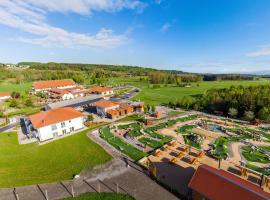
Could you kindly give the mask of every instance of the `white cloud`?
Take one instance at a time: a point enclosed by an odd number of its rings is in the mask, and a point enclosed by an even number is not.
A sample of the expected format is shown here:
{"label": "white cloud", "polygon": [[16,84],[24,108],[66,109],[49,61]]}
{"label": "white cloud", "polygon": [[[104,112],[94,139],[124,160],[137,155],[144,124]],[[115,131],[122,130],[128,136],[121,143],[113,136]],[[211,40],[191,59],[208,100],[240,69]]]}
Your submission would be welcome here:
{"label": "white cloud", "polygon": [[171,24],[167,22],[168,23],[163,24],[160,30],[161,32],[165,32],[168,31],[171,26]]}
{"label": "white cloud", "polygon": [[250,52],[245,55],[248,57],[259,57],[266,56],[270,56],[270,48],[263,48],[257,51],[251,52]]}
{"label": "white cloud", "polygon": [[66,30],[58,27],[52,26],[48,23],[46,18],[47,12],[72,12],[83,15],[87,15],[94,11],[103,11],[112,12],[124,9],[142,9],[144,4],[139,1],[125,0],[64,0],[60,1],[50,0],[24,0],[23,2],[19,0],[0,0],[0,24],[21,30],[22,31],[30,34],[28,38],[23,37],[15,38],[15,40],[23,42],[45,46],[76,47],[86,46],[91,47],[112,47],[120,45],[127,42],[128,38],[124,34],[120,35],[115,35],[111,29],[102,28],[94,35],[72,32]]}
{"label": "white cloud", "polygon": [[[73,12],[75,13],[84,15],[85,14],[89,14],[93,11],[104,11],[113,12],[118,11],[124,9],[136,9],[141,10],[145,8],[146,4],[138,0],[24,0],[24,2],[30,5],[41,8],[51,11],[58,12]],[[16,0],[16,2],[20,1],[21,0]]]}

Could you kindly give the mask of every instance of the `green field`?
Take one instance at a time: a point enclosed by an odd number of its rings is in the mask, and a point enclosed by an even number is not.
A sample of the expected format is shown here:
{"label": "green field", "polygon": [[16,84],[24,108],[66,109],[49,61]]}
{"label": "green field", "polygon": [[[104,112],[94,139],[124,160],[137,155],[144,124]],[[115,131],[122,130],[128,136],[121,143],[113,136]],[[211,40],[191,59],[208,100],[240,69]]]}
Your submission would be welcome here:
{"label": "green field", "polygon": [[79,173],[85,169],[89,169],[97,165],[99,165],[111,160],[111,156],[105,152],[102,147],[90,140],[86,135],[87,130],[81,132],[43,145],[39,145],[36,143],[24,145],[19,145],[17,139],[17,133],[0,133],[0,187],[8,187],[51,182],[72,179],[74,175]]}
{"label": "green field", "polygon": [[122,194],[106,193],[86,193],[74,198],[65,198],[65,200],[136,200],[132,197],[127,195]]}
{"label": "green field", "polygon": [[206,90],[214,88],[227,88],[233,85],[236,86],[240,85],[247,86],[252,86],[262,84],[269,84],[270,82],[268,79],[263,79],[251,81],[211,81],[207,82],[191,83],[191,88],[182,87],[178,87],[173,85],[163,86],[160,88],[152,88],[150,84],[147,81],[141,80],[137,77],[131,78],[118,78],[110,79],[109,84],[127,84],[135,86],[140,88],[143,90],[139,94],[134,97],[135,100],[143,101],[147,104],[158,105],[164,103],[174,102],[179,99],[185,96],[203,94]]}
{"label": "green field", "polygon": [[31,89],[32,85],[32,84],[30,81],[29,83],[15,84],[3,81],[4,82],[0,82],[0,92],[14,92],[12,91],[21,92],[27,92]]}

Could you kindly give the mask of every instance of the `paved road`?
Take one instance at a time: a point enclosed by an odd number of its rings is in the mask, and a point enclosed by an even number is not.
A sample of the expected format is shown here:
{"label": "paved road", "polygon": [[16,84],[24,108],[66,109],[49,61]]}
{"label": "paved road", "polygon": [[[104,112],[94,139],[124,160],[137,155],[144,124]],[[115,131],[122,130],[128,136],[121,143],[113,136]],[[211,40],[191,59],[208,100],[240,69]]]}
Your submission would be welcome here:
{"label": "paved road", "polygon": [[10,124],[0,128],[0,133],[3,132],[4,132],[15,127],[21,123],[18,122],[16,123]]}

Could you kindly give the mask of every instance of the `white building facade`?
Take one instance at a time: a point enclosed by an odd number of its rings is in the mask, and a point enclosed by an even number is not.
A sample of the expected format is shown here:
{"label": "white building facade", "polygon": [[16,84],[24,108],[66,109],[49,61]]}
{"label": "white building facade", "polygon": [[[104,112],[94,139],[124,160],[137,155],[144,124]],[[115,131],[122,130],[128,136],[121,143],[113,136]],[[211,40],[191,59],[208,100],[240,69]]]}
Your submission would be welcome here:
{"label": "white building facade", "polygon": [[36,137],[40,142],[44,141],[69,134],[75,132],[84,128],[85,116],[80,112],[71,107],[68,107],[64,108],[60,108],[54,109],[39,113],[29,116],[29,119],[26,120],[25,123],[28,134],[31,134],[32,137]]}
{"label": "white building facade", "polygon": [[36,136],[40,141],[44,141],[48,140],[61,136],[66,135],[84,128],[84,118],[82,117],[78,117],[80,118],[77,118],[61,122],[60,122],[56,124],[50,125],[36,129]]}

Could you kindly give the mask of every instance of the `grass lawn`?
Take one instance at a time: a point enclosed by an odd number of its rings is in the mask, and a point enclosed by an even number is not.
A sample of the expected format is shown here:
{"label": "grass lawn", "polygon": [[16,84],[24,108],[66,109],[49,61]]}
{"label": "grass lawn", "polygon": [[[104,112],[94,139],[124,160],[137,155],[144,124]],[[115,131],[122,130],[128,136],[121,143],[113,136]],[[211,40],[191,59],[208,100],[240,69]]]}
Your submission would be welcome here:
{"label": "grass lawn", "polygon": [[251,162],[268,163],[270,163],[270,160],[267,155],[264,154],[258,151],[252,149],[251,147],[247,146],[243,146],[242,149],[242,153],[246,160],[250,161]]}
{"label": "grass lawn", "polygon": [[132,114],[134,115],[127,116],[123,118],[116,121],[117,122],[123,122],[134,121],[138,121],[142,119],[142,117],[141,116],[137,114]]}
{"label": "grass lawn", "polygon": [[164,145],[163,144],[163,143],[159,141],[152,139],[143,137],[138,140],[143,144],[144,144],[153,148],[158,148]]}
{"label": "grass lawn", "polygon": [[128,156],[132,159],[134,160],[138,160],[148,155],[144,152],[140,150],[129,144],[120,138],[115,136],[111,133],[109,128],[107,127],[105,127],[101,129],[101,137],[106,140],[106,141],[117,149],[122,152]]}
{"label": "grass lawn", "polygon": [[168,114],[169,117],[175,117],[180,115],[185,114],[185,112],[177,111],[170,111]]}
{"label": "grass lawn", "polygon": [[134,97],[135,100],[143,101],[147,104],[156,105],[163,103],[175,102],[176,100],[180,99],[185,96],[189,96],[194,95],[203,94],[206,90],[214,88],[218,89],[219,88],[227,88],[233,85],[236,86],[241,85],[246,86],[250,86],[262,84],[269,84],[270,82],[269,80],[265,79],[256,80],[252,81],[211,81],[207,82],[191,83],[192,87],[188,88],[184,87],[179,87],[172,85],[166,87],[156,88],[152,88],[150,84],[146,81],[142,80],[138,77],[132,77],[128,78],[116,78],[110,79],[110,84],[127,84],[135,86],[140,88],[143,90],[139,94]]}
{"label": "grass lawn", "polygon": [[263,149],[270,152],[270,146],[259,146],[259,148]]}
{"label": "grass lawn", "polygon": [[40,112],[40,110],[45,106],[37,106],[35,107],[26,107],[13,112],[8,113],[8,116],[11,117],[17,115],[30,115]]}
{"label": "grass lawn", "polygon": [[185,125],[183,126],[178,128],[176,131],[180,133],[184,133],[191,130],[197,126],[195,125]]}
{"label": "grass lawn", "polygon": [[86,135],[87,130],[43,145],[39,145],[36,143],[24,145],[19,145],[17,139],[17,133],[0,133],[0,187],[8,187],[51,182],[65,180],[73,178],[74,175],[79,173],[85,169],[89,169],[97,165],[99,165],[111,160],[111,156],[105,152],[102,147],[90,140]]}
{"label": "grass lawn", "polygon": [[32,85],[32,82],[27,83],[17,84],[10,83],[3,81],[4,82],[0,82],[0,92],[14,92],[12,91],[21,92],[27,92],[31,89]]}
{"label": "grass lawn", "polygon": [[266,175],[270,175],[270,170],[264,169],[266,168],[261,168],[252,164],[248,163],[244,166],[246,167],[253,170]]}
{"label": "grass lawn", "polygon": [[86,193],[74,198],[65,198],[65,200],[136,200],[132,197],[127,195],[122,194],[106,193]]}

